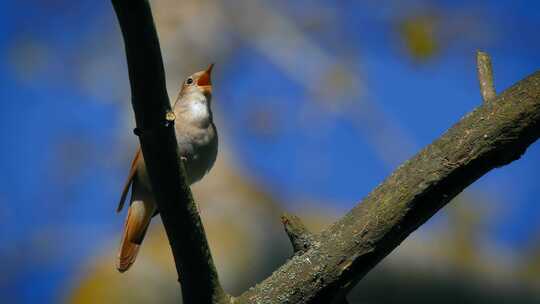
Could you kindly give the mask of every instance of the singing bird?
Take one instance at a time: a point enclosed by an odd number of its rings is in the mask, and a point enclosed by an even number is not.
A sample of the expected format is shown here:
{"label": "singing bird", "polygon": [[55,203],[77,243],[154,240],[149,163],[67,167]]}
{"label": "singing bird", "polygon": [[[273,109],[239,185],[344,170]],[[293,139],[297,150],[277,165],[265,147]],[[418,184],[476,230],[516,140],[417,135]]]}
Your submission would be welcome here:
{"label": "singing bird", "polygon": [[[213,121],[211,108],[212,90],[211,75],[213,63],[206,70],[198,72],[188,77],[183,83],[181,90],[173,107],[173,111],[176,116],[175,123],[175,133],[181,158],[185,165],[187,177],[187,181],[190,185],[200,180],[212,167],[217,157],[218,143],[217,131]],[[118,272],[126,272],[134,262],[152,217],[157,214],[157,207],[142,153],[139,147],[132,162],[130,171],[122,193],[117,212],[121,211],[130,188],[131,188],[131,198],[119,251],[117,265]]]}

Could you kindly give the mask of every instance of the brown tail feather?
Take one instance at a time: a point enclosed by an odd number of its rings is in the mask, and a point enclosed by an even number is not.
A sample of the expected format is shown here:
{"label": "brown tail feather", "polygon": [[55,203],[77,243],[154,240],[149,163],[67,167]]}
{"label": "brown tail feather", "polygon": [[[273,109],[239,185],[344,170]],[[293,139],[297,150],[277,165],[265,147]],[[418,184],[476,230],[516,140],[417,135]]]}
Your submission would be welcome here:
{"label": "brown tail feather", "polygon": [[126,241],[128,242],[123,242],[121,250],[118,257],[117,266],[117,270],[122,273],[128,270],[135,261],[136,258],[140,247],[140,245]]}
{"label": "brown tail feather", "polygon": [[123,272],[129,269],[132,264],[134,263],[138,253],[140,245],[143,240],[150,221],[155,210],[155,206],[152,204],[137,200],[139,201],[133,201],[128,210],[128,214],[126,220],[120,250],[118,256],[117,267],[118,271]]}

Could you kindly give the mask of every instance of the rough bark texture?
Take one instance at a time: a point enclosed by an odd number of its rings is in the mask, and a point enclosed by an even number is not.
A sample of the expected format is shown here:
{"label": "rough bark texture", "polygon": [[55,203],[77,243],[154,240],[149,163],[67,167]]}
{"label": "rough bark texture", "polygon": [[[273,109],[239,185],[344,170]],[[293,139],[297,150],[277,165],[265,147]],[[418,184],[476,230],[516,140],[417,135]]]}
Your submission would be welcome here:
{"label": "rough bark texture", "polygon": [[137,125],[136,133],[139,137],[142,150],[160,213],[172,250],[182,290],[183,299],[185,304],[216,303],[228,303],[229,299],[220,285],[200,218],[190,190],[186,183],[185,172],[179,157],[174,129],[174,116],[171,111],[169,99],[166,91],[165,78],[160,47],[149,4],[144,0],[112,0],[123,34],[128,64],[133,106]]}
{"label": "rough bark texture", "polygon": [[493,76],[492,65],[490,56],[486,53],[478,50],[477,55],[477,70],[481,95],[485,103],[486,102],[491,101],[496,97],[496,93],[495,89]]}
{"label": "rough bark texture", "polygon": [[311,246],[314,241],[313,235],[307,229],[302,222],[299,217],[291,214],[282,214],[281,219],[285,230],[293,247],[295,254],[301,254],[307,250]]}
{"label": "rough bark texture", "polygon": [[466,116],[438,139],[402,165],[389,177],[344,217],[316,237],[321,242],[317,242],[301,256],[296,255],[264,281],[238,298],[238,303],[331,303],[336,295],[347,291],[409,235],[470,184],[489,171],[519,158],[540,135],[540,72],[536,72],[512,87],[490,102],[485,103]]}
{"label": "rough bark texture", "polygon": [[[355,284],[409,235],[470,184],[489,171],[519,158],[540,135],[540,72],[535,73],[470,113],[437,140],[406,162],[343,218],[318,235],[311,236],[298,224],[285,223],[294,245],[299,239],[298,253],[263,282],[233,300],[226,295],[220,286],[201,222],[189,188],[185,182],[185,175],[177,151],[176,140],[170,119],[165,118],[171,109],[165,88],[165,80],[160,50],[149,6],[146,0],[112,0],[122,29],[126,46],[134,109],[142,147],[152,184],[171,246],[182,286],[184,303],[293,303],[339,303]],[[312,241],[301,243],[304,236],[313,237]]]}

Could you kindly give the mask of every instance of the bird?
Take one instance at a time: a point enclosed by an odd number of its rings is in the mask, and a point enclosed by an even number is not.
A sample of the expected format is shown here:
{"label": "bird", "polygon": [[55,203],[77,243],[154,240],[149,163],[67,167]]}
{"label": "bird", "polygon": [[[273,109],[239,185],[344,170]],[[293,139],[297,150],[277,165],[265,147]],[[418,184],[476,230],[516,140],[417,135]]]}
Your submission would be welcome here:
{"label": "bird", "polygon": [[[173,112],[176,116],[174,128],[180,155],[186,170],[187,183],[190,185],[202,179],[205,174],[211,169],[217,157],[218,145],[217,129],[213,121],[213,116],[211,108],[212,92],[211,74],[214,64],[210,64],[206,70],[196,72],[185,79],[173,107]],[[122,273],[128,270],[135,261],[152,217],[158,214],[156,202],[146,168],[143,155],[140,148],[136,152],[117,207],[117,213],[122,210],[129,191],[131,188],[131,197],[117,259],[116,269]]]}

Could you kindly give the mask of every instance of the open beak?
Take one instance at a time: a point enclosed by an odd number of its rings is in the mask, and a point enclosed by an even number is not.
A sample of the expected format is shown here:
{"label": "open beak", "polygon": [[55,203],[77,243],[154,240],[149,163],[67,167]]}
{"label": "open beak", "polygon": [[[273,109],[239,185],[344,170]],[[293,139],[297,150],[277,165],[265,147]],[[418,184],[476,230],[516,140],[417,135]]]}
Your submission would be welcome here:
{"label": "open beak", "polygon": [[197,82],[197,85],[202,88],[205,89],[208,87],[211,91],[212,82],[211,84],[211,73],[214,66],[213,62],[203,73],[199,78]]}

